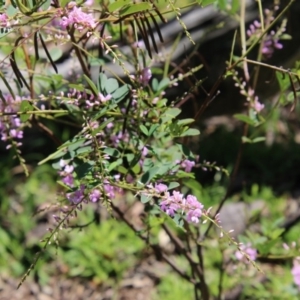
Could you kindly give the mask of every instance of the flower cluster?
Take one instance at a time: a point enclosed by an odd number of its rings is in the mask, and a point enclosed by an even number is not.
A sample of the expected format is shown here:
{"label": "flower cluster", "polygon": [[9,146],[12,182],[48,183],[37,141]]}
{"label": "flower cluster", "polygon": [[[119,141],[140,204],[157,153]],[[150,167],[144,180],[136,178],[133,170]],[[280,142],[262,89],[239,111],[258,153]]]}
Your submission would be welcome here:
{"label": "flower cluster", "polygon": [[189,173],[191,172],[193,167],[195,166],[195,162],[194,161],[186,160],[188,159],[181,161],[177,161],[177,163],[179,163],[181,168],[183,168],[185,172]]}
{"label": "flower cluster", "polygon": [[255,95],[255,92],[250,86],[247,91],[246,87],[247,85],[245,81],[241,81],[235,74],[233,77],[233,79],[235,82],[235,86],[239,88],[240,90],[240,94],[246,97],[247,101],[251,102],[250,103],[250,107],[251,107],[258,113],[259,113],[263,110],[265,105],[260,102],[258,97],[259,96]]}
{"label": "flower cluster", "polygon": [[186,197],[181,193],[177,191],[168,192],[168,187],[161,183],[154,186],[150,185],[148,187],[149,189],[149,193],[143,193],[149,196],[155,196],[161,198],[160,205],[161,210],[167,214],[172,217],[177,213],[181,214],[186,216],[186,220],[190,223],[195,223],[195,224],[199,223],[199,220],[203,213],[204,206],[199,202],[195,196],[191,195],[187,195]]}
{"label": "flower cluster", "polygon": [[[12,139],[19,140],[23,138],[23,133],[22,124],[20,119],[17,115],[13,115],[19,110],[20,102],[22,101],[20,97],[16,97],[16,99],[15,99],[10,95],[6,95],[5,97],[4,95],[5,103],[4,101],[0,101],[0,111],[1,113],[5,113],[8,115],[1,116],[0,119],[0,132],[1,140],[3,141],[7,141]],[[21,144],[19,141],[17,144],[19,147]]]}
{"label": "flower cluster", "polygon": [[246,244],[248,245],[241,245],[240,247],[240,251],[236,251],[235,256],[237,260],[247,263],[250,260],[255,261],[257,256],[257,250],[253,248],[252,248],[250,243]]}
{"label": "flower cluster", "polygon": [[[273,54],[276,48],[277,49],[281,49],[284,47],[283,46],[279,41],[282,36],[284,31],[285,31],[285,22],[283,22],[281,27],[276,32],[273,30],[268,33],[263,40],[263,43],[261,51],[265,58],[270,58]],[[256,20],[249,26],[249,29],[247,30],[247,34],[249,38],[249,42],[252,42],[252,39],[260,37],[262,33],[262,26],[260,22]],[[274,17],[272,16],[272,12],[268,10],[265,10],[266,19],[265,20],[265,28],[272,20],[273,22]]]}
{"label": "flower cluster", "polygon": [[1,13],[0,16],[0,29],[1,27],[6,28],[10,26],[10,25],[8,17],[6,13]]}
{"label": "flower cluster", "polygon": [[[83,202],[87,203],[88,199],[92,202],[97,202],[101,199],[113,199],[116,197],[116,193],[121,194],[123,190],[110,184],[110,182],[106,179],[102,180],[103,186],[99,188],[95,188],[90,190],[89,191],[85,184],[80,184],[77,189],[78,184],[74,170],[74,166],[70,162],[66,163],[62,158],[59,163],[61,170],[59,173],[62,182],[67,186],[76,190],[66,194],[66,198],[73,204],[77,204]],[[120,178],[119,174],[114,176],[114,181],[118,181]]]}
{"label": "flower cluster", "polygon": [[73,27],[80,31],[87,29],[94,30],[97,25],[96,21],[93,16],[92,14],[88,14],[82,11],[82,9],[77,7],[77,6],[76,2],[72,1],[67,5],[67,9],[65,12],[65,16],[63,16],[61,21],[60,24],[64,29],[68,26],[75,26]]}

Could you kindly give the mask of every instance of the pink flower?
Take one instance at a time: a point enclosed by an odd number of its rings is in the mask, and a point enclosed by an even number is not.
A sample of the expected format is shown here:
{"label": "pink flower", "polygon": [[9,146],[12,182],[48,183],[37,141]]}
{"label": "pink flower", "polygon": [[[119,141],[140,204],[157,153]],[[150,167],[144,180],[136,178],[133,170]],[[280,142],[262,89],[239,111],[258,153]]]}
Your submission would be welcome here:
{"label": "pink flower", "polygon": [[[23,137],[23,130],[21,121],[19,117],[12,115],[8,115],[4,116],[0,116],[0,134],[1,140],[5,141],[13,139],[22,139]],[[0,112],[7,113],[14,113],[18,111],[19,109],[20,104],[22,100],[19,96],[18,97],[17,95],[15,100],[11,95],[4,95],[5,103],[4,101],[0,101]]]}
{"label": "pink flower", "polygon": [[248,261],[247,256],[246,258],[245,254],[248,255],[250,260],[254,261],[256,259],[257,255],[257,250],[253,248],[252,248],[250,243],[246,244],[248,245],[241,245],[240,247],[241,251],[236,251],[235,256],[237,260],[242,261],[247,263]]}
{"label": "pink flower", "polygon": [[92,191],[89,196],[90,201],[96,203],[94,202],[98,202],[100,198],[101,194],[101,192],[97,189],[96,189]]}
{"label": "pink flower", "polygon": [[258,113],[264,108],[264,104],[260,103],[258,99],[258,97],[255,97],[253,105],[253,107]]}
{"label": "pink flower", "polygon": [[81,8],[78,8],[76,2],[73,2],[73,1],[68,4],[66,12],[66,16],[63,16],[61,21],[60,24],[64,29],[68,26],[70,26],[74,25],[74,27],[80,31],[84,29],[94,29],[97,25],[97,24],[92,14],[88,14],[84,12],[82,12]]}
{"label": "pink flower", "polygon": [[187,213],[187,221],[191,223],[199,223],[199,219],[202,215],[202,211],[204,207],[197,199],[196,197],[192,195],[188,195],[186,199],[185,210]]}
{"label": "pink flower", "polygon": [[159,183],[160,184],[155,184],[155,187],[154,188],[157,193],[160,194],[167,191],[168,189],[168,188],[165,184]]}
{"label": "pink flower", "polygon": [[150,68],[147,67],[145,68],[141,71],[140,79],[139,77],[140,81],[140,83],[144,86],[146,86],[149,82],[152,76],[152,73]]}
{"label": "pink flower", "polygon": [[1,27],[5,28],[10,27],[10,23],[9,23],[7,14],[5,13],[1,14],[0,15],[0,27]]}
{"label": "pink flower", "polygon": [[179,192],[174,190],[173,195],[170,195],[167,191],[165,194],[163,198],[164,199],[160,204],[161,209],[165,212],[172,217],[173,217],[176,212],[179,212],[186,215],[186,218],[189,223],[195,223],[195,224],[199,223],[199,219],[202,215],[202,211],[204,206],[199,202],[198,201],[196,197],[192,195],[188,195],[185,199],[184,196]]}
{"label": "pink flower", "polygon": [[75,191],[76,192],[69,193],[66,195],[67,199],[74,204],[77,204],[81,202],[84,198],[84,194],[85,186],[83,185],[81,185],[79,190]]}
{"label": "pink flower", "polygon": [[191,172],[192,168],[195,166],[195,162],[193,161],[188,160],[184,160],[181,164],[181,167],[184,168],[185,172]]}
{"label": "pink flower", "polygon": [[105,96],[101,93],[99,93],[98,98],[100,101],[100,102],[104,103],[108,101],[112,98],[112,95],[109,94]]}
{"label": "pink flower", "polygon": [[74,185],[74,178],[71,174],[67,174],[66,176],[62,178],[62,182],[70,187],[73,187]]}
{"label": "pink flower", "polygon": [[298,260],[296,258],[293,262],[293,267],[291,271],[291,272],[293,276],[294,282],[300,289],[300,264]]}

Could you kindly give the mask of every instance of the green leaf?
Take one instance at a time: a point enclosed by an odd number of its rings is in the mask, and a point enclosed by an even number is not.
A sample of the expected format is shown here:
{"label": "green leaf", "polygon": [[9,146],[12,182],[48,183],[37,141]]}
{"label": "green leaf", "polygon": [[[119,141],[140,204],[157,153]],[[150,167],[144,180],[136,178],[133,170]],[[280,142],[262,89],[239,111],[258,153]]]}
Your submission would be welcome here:
{"label": "green leaf", "polygon": [[149,169],[149,170],[145,172],[141,178],[141,182],[145,184],[149,183],[151,180],[152,179],[158,174],[160,167],[155,166]]}
{"label": "green leaf", "polygon": [[245,143],[252,143],[252,140],[249,138],[245,136],[242,137],[242,142]]}
{"label": "green leaf", "polygon": [[109,12],[113,13],[120,9],[121,8],[127,5],[128,5],[132,4],[132,0],[118,0],[120,1],[116,1],[108,5],[108,8]]}
{"label": "green leaf", "polygon": [[171,190],[181,185],[177,182],[171,182],[170,184],[169,182],[168,189],[169,190]]}
{"label": "green leaf", "polygon": [[256,137],[258,138],[254,138],[252,141],[252,143],[256,143],[265,141],[267,139],[264,137]]}
{"label": "green leaf", "polygon": [[60,48],[53,48],[49,50],[49,52],[51,57],[54,62],[58,60],[62,57],[63,53],[62,49]]}
{"label": "green leaf", "polygon": [[239,10],[240,6],[240,0],[232,0],[231,3],[231,8],[230,13],[233,14],[234,14]]}
{"label": "green leaf", "polygon": [[100,73],[98,79],[98,89],[100,92],[104,92],[105,90],[106,83],[107,79],[106,75],[104,73]]}
{"label": "green leaf", "polygon": [[8,17],[12,17],[18,13],[16,12],[20,11],[16,8],[11,4],[9,5],[8,6],[6,10],[6,13]]}
{"label": "green leaf", "polygon": [[138,13],[149,10],[153,7],[152,6],[151,4],[147,2],[142,2],[144,3],[136,3],[133,5],[129,5],[120,11],[120,16],[124,16],[136,13]]}
{"label": "green leaf", "polygon": [[105,91],[109,94],[111,94],[118,89],[119,85],[117,80],[115,78],[111,78],[107,80],[105,86]]}
{"label": "green leaf", "polygon": [[93,57],[89,57],[89,62],[90,66],[95,67],[103,66],[105,64],[105,60],[101,59],[102,58]]}
{"label": "green leaf", "polygon": [[68,148],[68,151],[74,151],[81,147],[86,141],[86,139],[84,138],[80,138],[82,139],[78,139],[71,142],[67,144]]}
{"label": "green leaf", "polygon": [[173,119],[178,116],[181,112],[182,111],[178,108],[170,108],[163,114],[162,119],[162,123],[165,123]]}
{"label": "green leaf", "polygon": [[144,125],[140,125],[140,130],[147,136],[149,136],[149,134],[148,130]]}
{"label": "green leaf", "polygon": [[113,100],[114,98],[115,103],[117,103],[125,98],[125,96],[129,93],[130,87],[130,86],[126,84],[124,85],[119,88],[113,93],[112,94]]}
{"label": "green leaf", "polygon": [[146,195],[142,194],[141,197],[141,202],[144,204],[149,202],[152,198]]}
{"label": "green leaf", "polygon": [[198,0],[198,3],[202,6],[204,7],[209,5],[214,4],[218,2],[217,0]]}
{"label": "green leaf", "polygon": [[251,119],[251,118],[246,115],[242,114],[235,114],[234,117],[235,118],[238,120],[242,121],[252,126],[255,126],[256,124],[256,122]]}
{"label": "green leaf", "polygon": [[156,92],[158,89],[158,82],[157,78],[153,78],[152,83],[152,89]]}
{"label": "green leaf", "polygon": [[85,153],[91,153],[93,150],[94,149],[90,146],[84,146],[86,147],[82,147],[76,150],[76,155],[82,154]]}
{"label": "green leaf", "polygon": [[45,11],[50,7],[51,1],[52,0],[47,0],[39,7],[43,10],[41,11]]}
{"label": "green leaf", "polygon": [[180,125],[187,125],[192,123],[196,121],[195,120],[191,118],[186,118],[188,119],[183,119],[178,121],[177,124]]}
{"label": "green leaf", "polygon": [[190,158],[194,158],[194,156],[192,152],[189,148],[181,144],[177,143],[176,145],[184,155],[185,157]]}
{"label": "green leaf", "polygon": [[288,75],[280,72],[278,71],[276,71],[276,76],[280,89],[281,92],[283,92],[287,90],[290,86],[290,80]]}
{"label": "green leaf", "polygon": [[158,91],[162,90],[169,86],[170,81],[169,78],[164,78],[159,84],[157,88],[157,92]]}
{"label": "green leaf", "polygon": [[83,76],[94,93],[96,95],[98,95],[99,92],[97,88],[90,78],[84,74]]}
{"label": "green leaf", "polygon": [[122,165],[123,164],[123,160],[124,159],[120,158],[115,161],[109,164],[108,168],[108,172],[109,172],[117,168],[117,167]]}
{"label": "green leaf", "polygon": [[[24,99],[21,103],[20,108],[21,112],[23,112],[23,113],[28,111],[32,111],[34,108],[29,101],[25,100]],[[30,117],[30,115],[28,114],[22,114],[20,117],[20,118],[22,122],[26,122]]]}
{"label": "green leaf", "polygon": [[155,131],[159,126],[158,124],[152,124],[149,130],[149,136],[152,136]]}
{"label": "green leaf", "polygon": [[94,163],[90,162],[84,162],[86,163],[81,163],[79,166],[75,168],[75,171],[78,177],[78,179],[84,178],[86,175],[92,171]]}
{"label": "green leaf", "polygon": [[81,84],[69,84],[68,87],[71,88],[75,89],[79,91],[84,91],[85,89],[85,87]]}
{"label": "green leaf", "polygon": [[109,155],[109,156],[116,157],[120,157],[120,153],[117,149],[108,147],[104,149],[103,152]]}
{"label": "green leaf", "polygon": [[181,134],[180,137],[189,136],[193,136],[200,135],[200,131],[197,129],[193,128],[189,128],[189,129]]}
{"label": "green leaf", "polygon": [[218,5],[218,6],[221,10],[226,11],[227,5],[227,1],[225,0],[219,0],[217,1]]}

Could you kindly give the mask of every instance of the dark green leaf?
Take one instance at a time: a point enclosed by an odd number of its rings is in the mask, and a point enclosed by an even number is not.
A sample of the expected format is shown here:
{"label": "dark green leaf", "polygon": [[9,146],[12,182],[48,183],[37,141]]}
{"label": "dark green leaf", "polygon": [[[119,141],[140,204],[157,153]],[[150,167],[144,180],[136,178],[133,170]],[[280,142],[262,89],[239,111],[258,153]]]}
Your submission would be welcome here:
{"label": "dark green leaf", "polygon": [[149,183],[151,180],[152,179],[158,174],[160,168],[156,166],[153,167],[149,169],[149,170],[145,172],[141,178],[141,182],[145,184]]}

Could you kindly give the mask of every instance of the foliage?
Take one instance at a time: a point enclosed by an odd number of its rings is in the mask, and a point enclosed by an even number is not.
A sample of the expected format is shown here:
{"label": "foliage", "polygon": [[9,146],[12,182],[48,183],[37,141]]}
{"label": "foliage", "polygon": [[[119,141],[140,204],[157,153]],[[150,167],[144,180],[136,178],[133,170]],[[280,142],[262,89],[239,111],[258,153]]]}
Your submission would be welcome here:
{"label": "foliage", "polygon": [[[242,153],[264,151],[263,142],[271,143],[267,135],[269,130],[283,118],[279,113],[287,109],[295,113],[298,94],[296,86],[300,81],[298,66],[291,70],[268,64],[268,59],[283,47],[282,41],[291,38],[284,32],[288,22],[283,17],[291,8],[292,0],[279,11],[276,5],[271,9],[263,10],[262,2],[258,1],[259,20],[245,28],[246,1],[196,1],[205,8],[212,4],[230,17],[240,19],[240,51],[236,51],[237,35],[235,34],[226,67],[191,118],[182,118],[182,104],[203,84],[199,78],[187,92],[172,98],[167,94],[180,83],[195,77],[202,65],[194,67],[183,74],[173,61],[171,54],[159,52],[164,40],[162,28],[167,12],[176,18],[188,40],[194,45],[194,39],[182,19],[179,4],[170,0],[165,3],[150,1],[139,2],[132,5],[132,1],[67,2],[58,0],[34,1],[15,0],[2,6],[0,10],[1,42],[4,46],[1,60],[0,121],[0,137],[27,177],[25,185],[16,185],[15,190],[23,195],[18,199],[10,199],[8,194],[4,194],[3,211],[7,223],[1,222],[0,237],[3,242],[0,248],[1,261],[12,260],[12,272],[18,276],[27,269],[20,285],[35,268],[45,282],[48,275],[43,275],[38,264],[43,255],[48,263],[56,250],[60,254],[59,261],[67,266],[67,276],[88,278],[101,285],[113,277],[118,281],[135,264],[142,259],[146,248],[165,262],[173,272],[158,287],[159,296],[165,298],[183,297],[192,293],[195,299],[221,298],[235,286],[242,285],[241,297],[268,298],[278,282],[277,274],[269,274],[259,282],[258,274],[263,271],[264,265],[256,261],[287,261],[289,265],[279,271],[288,273],[293,260],[292,274],[295,285],[300,286],[299,275],[298,246],[292,226],[288,226],[278,208],[285,209],[285,200],[265,187],[259,188],[255,181],[240,196],[246,205],[254,204],[257,198],[263,198],[269,207],[250,210],[244,234],[237,241],[233,236],[233,231],[222,226],[219,213],[228,199],[238,202],[233,187],[241,161]],[[193,139],[200,134],[197,122],[202,113],[213,100],[221,83],[231,79],[245,100],[245,110],[232,116],[243,125],[242,135],[236,140],[240,145],[239,153],[232,155],[228,149],[226,155],[236,157],[236,164],[227,166],[230,172],[216,163],[201,159],[190,149]],[[48,152],[32,170],[26,161],[33,157],[33,149],[26,150],[26,141],[36,127],[55,143],[55,150]],[[28,238],[27,233],[34,228],[27,215],[35,209],[45,214],[48,233],[40,243],[32,241],[25,246],[34,248],[36,255],[27,252],[16,241]],[[280,94],[275,102],[269,104],[256,93],[261,67],[265,67],[276,73]],[[277,290],[282,295],[296,297],[297,291],[290,274]],[[158,239],[162,231],[174,247],[173,258],[169,257]],[[213,174],[214,184],[207,188],[197,180],[207,170]],[[127,213],[128,209],[138,204],[142,206],[142,213],[131,219]],[[47,188],[53,189],[53,179],[58,176],[57,194],[46,200]],[[9,167],[4,168],[3,184],[9,185],[10,168],[14,166],[10,156]],[[175,274],[186,283],[174,290],[169,283],[178,280]],[[59,60],[69,60],[68,72],[60,67]],[[213,145],[215,151],[223,150],[221,142]],[[264,166],[265,177],[271,178],[269,167]],[[15,203],[22,214],[16,219]],[[247,57],[257,51],[255,61]],[[187,1],[187,6],[196,7],[196,3]],[[120,38],[127,46],[121,48]],[[252,279],[241,282],[241,277]],[[269,285],[263,286],[264,280],[268,280]],[[254,166],[250,158],[245,161]],[[252,64],[257,67],[249,72]],[[44,180],[52,185],[43,185]]]}

